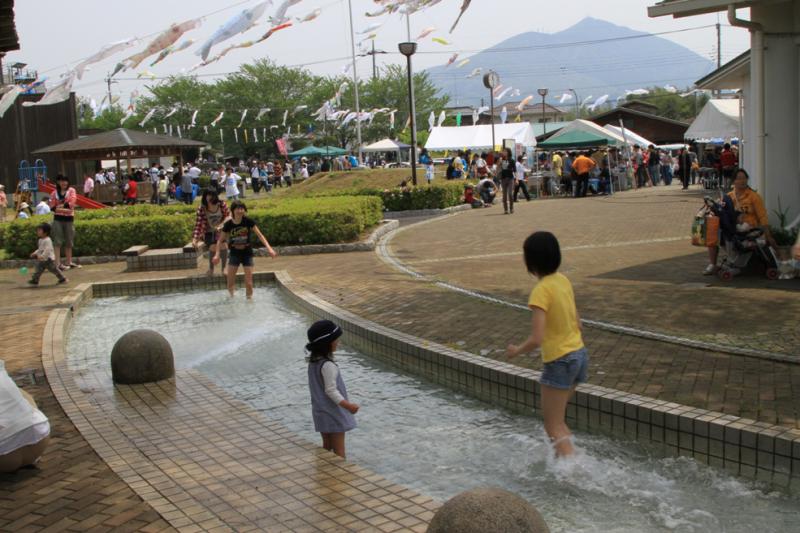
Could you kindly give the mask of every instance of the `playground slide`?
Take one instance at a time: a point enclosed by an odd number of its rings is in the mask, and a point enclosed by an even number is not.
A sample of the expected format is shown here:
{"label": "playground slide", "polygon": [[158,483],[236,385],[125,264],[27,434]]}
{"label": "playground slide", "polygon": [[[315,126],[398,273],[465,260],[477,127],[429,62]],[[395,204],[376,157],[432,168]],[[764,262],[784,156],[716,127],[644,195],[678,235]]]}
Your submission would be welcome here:
{"label": "playground slide", "polygon": [[[106,208],[107,206],[99,202],[93,200],[80,194],[77,194],[77,205],[86,209],[93,209]],[[52,184],[45,181],[39,181],[39,190],[48,194],[53,194],[55,190],[55,186]]]}

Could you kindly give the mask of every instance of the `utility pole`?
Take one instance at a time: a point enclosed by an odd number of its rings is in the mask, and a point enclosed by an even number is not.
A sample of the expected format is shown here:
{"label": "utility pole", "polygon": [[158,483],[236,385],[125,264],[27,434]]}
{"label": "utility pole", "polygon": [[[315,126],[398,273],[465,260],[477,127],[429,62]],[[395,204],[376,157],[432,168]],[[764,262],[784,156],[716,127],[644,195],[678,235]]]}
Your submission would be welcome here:
{"label": "utility pole", "polygon": [[371,52],[372,58],[373,76],[373,80],[377,78],[376,60],[375,57],[375,46],[374,39],[370,42],[372,42],[372,48]]}
{"label": "utility pole", "polygon": [[[717,47],[716,53],[717,51],[717,69],[720,69],[722,65],[721,44],[721,25],[718,17],[718,21],[716,24]],[[718,97],[722,93],[718,90],[713,93]]]}
{"label": "utility pole", "polygon": [[112,80],[110,73],[105,80],[107,84],[107,93],[109,108],[113,107],[112,106],[112,96],[111,85],[114,83],[119,83],[116,81]]}
{"label": "utility pole", "polygon": [[353,70],[353,83],[356,112],[356,126],[358,150],[358,158],[359,166],[363,164],[362,138],[361,125],[361,115],[359,99],[358,81],[355,50],[355,42],[352,9],[352,0],[348,0],[348,1],[351,41],[351,50]]}

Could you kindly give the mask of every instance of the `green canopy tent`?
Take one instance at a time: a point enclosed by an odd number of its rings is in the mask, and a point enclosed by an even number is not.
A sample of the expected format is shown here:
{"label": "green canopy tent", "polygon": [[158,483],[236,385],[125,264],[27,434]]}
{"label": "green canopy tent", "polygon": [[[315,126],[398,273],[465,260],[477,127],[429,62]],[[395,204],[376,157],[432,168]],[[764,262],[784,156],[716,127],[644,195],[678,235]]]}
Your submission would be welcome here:
{"label": "green canopy tent", "polygon": [[604,136],[584,131],[577,130],[573,130],[544,141],[538,144],[537,148],[545,150],[592,147],[601,146],[616,145],[615,141]]}
{"label": "green canopy tent", "polygon": [[336,156],[345,155],[349,152],[341,148],[330,146],[317,147],[312,145],[306,147],[288,154],[288,156],[294,159],[302,157],[313,157]]}
{"label": "green canopy tent", "polygon": [[348,153],[347,151],[341,148],[332,146],[327,146],[321,148],[323,155],[330,156],[336,156],[347,155]]}
{"label": "green canopy tent", "polygon": [[326,151],[325,147],[321,148],[311,145],[306,147],[299,150],[288,153],[288,156],[292,158],[309,157],[316,157],[320,156],[325,155]]}

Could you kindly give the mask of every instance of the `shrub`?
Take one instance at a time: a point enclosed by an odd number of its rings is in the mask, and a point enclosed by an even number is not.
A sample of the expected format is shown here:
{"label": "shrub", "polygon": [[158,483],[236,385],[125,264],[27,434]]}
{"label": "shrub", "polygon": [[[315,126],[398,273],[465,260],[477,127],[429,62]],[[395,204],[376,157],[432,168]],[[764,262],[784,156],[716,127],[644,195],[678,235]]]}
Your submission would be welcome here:
{"label": "shrub", "polygon": [[324,198],[287,200],[271,209],[251,209],[248,213],[257,223],[264,234],[272,245],[315,244],[322,244],[351,241],[357,239],[364,230],[380,222],[382,218],[381,203],[378,198],[364,197],[330,197]]}
{"label": "shrub", "polygon": [[[122,217],[88,220],[75,219],[75,235],[74,252],[75,256],[88,255],[117,255],[130,246],[141,244],[146,244],[153,248],[162,248],[181,247],[190,241],[194,219],[189,215],[182,216]],[[39,221],[25,220],[9,224],[5,250],[14,257],[26,257],[36,248],[37,240],[35,228]]]}
{"label": "shrub", "polygon": [[[271,243],[276,245],[323,244],[353,241],[367,228],[376,224],[382,219],[381,202],[377,197],[329,197],[310,199],[288,199],[265,208],[252,206],[249,212]],[[196,207],[186,206],[163,207],[144,205],[112,210],[101,210],[115,215],[104,218],[85,218],[90,211],[82,212],[75,221],[75,255],[117,255],[130,246],[145,244],[155,249],[181,247],[190,241],[195,218],[194,213]],[[4,225],[4,247],[10,256],[25,258],[37,247],[35,228],[41,220],[34,219],[18,220]],[[166,211],[167,214],[150,214],[158,210]]]}
{"label": "shrub", "polygon": [[386,211],[400,211],[430,209],[442,209],[460,204],[463,194],[465,181],[458,181],[428,186],[409,187],[405,192],[399,188],[385,189],[367,188],[336,190],[315,192],[309,193],[308,197],[318,197],[346,195],[355,196],[375,196],[380,198]]}
{"label": "shrub", "polygon": [[76,220],[90,220],[116,218],[145,217],[164,215],[184,215],[196,212],[198,205],[188,205],[183,203],[166,206],[160,206],[152,204],[139,204],[127,206],[119,206],[103,209],[82,210],[76,215]]}

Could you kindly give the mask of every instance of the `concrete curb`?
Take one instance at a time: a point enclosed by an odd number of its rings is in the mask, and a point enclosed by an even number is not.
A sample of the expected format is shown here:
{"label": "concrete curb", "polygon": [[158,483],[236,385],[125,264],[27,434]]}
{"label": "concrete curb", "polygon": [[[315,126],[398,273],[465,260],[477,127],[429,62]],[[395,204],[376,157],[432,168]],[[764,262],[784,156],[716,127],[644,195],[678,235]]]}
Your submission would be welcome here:
{"label": "concrete curb", "polygon": [[[589,384],[581,384],[567,407],[566,419],[580,430],[595,431],[652,445],[666,456],[685,456],[745,478],[754,479],[786,489],[793,494],[800,492],[800,430],[752,420]],[[254,273],[255,286],[274,283],[293,305],[315,317],[335,320],[347,334],[347,343],[393,366],[473,397],[514,411],[528,414],[541,408],[540,372],[454,349],[380,325],[323,300],[295,281],[284,271]],[[80,306],[90,299],[124,295],[139,296],[206,289],[224,289],[225,280],[221,277],[193,276],[81,284],[61,300],[63,307],[52,311],[43,335],[42,360],[49,383],[61,405],[87,440],[84,414],[73,409],[75,400],[68,392],[74,385],[66,368],[64,343],[72,316]],[[240,284],[243,278],[241,273],[236,279]]]}
{"label": "concrete curb", "polygon": [[401,211],[388,211],[384,213],[384,219],[390,219],[407,218],[427,216],[431,217],[436,216],[442,216],[464,211],[472,210],[472,206],[468,204],[463,204],[457,206],[441,209],[430,209]]}

